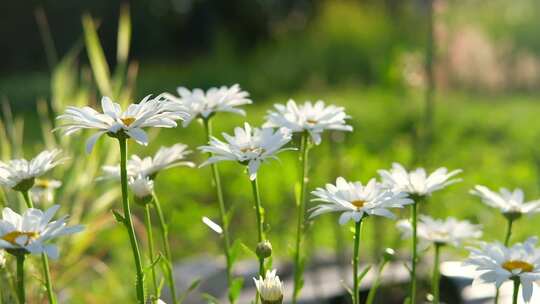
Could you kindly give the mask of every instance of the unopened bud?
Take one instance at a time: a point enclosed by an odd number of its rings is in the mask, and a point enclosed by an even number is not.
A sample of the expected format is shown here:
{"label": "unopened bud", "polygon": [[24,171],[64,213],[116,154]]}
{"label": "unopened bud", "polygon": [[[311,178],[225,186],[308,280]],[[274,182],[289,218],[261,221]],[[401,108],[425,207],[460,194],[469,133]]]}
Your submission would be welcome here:
{"label": "unopened bud", "polygon": [[259,258],[265,259],[271,256],[272,254],[272,247],[271,243],[267,240],[264,240],[257,245],[256,249],[256,253]]}
{"label": "unopened bud", "polygon": [[384,261],[390,261],[394,259],[395,255],[395,251],[391,248],[386,248],[384,252],[383,257]]}

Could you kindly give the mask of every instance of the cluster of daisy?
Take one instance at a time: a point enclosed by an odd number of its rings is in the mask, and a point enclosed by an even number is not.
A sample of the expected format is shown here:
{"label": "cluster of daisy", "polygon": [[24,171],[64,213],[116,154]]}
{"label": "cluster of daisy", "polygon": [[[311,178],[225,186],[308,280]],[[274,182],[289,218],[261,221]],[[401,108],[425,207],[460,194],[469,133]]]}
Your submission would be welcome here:
{"label": "cluster of daisy", "polygon": [[[243,279],[233,276],[234,256],[229,228],[230,210],[226,203],[218,166],[220,162],[231,161],[240,165],[252,187],[257,231],[257,243],[253,247],[259,263],[259,277],[254,279],[257,295],[255,302],[278,304],[284,301],[283,285],[272,266],[272,246],[265,229],[264,207],[261,200],[258,173],[266,162],[277,159],[281,152],[292,151],[298,155],[298,182],[290,191],[295,193],[297,222],[294,251],[294,282],[291,293],[292,304],[298,302],[303,283],[305,224],[322,214],[339,213],[338,224],[354,223],[354,238],[352,303],[359,304],[359,267],[361,228],[365,220],[376,216],[396,220],[396,229],[402,232],[403,237],[412,239],[411,250],[409,303],[416,303],[416,269],[421,255],[430,248],[434,248],[433,283],[433,303],[439,303],[439,261],[441,248],[448,246],[460,247],[482,236],[481,226],[457,218],[436,219],[424,214],[418,214],[420,208],[436,192],[462,180],[456,177],[462,170],[449,170],[442,167],[429,174],[423,167],[408,171],[402,164],[394,163],[390,169],[378,171],[378,175],[364,183],[338,177],[335,182],[309,191],[309,152],[320,145],[327,131],[353,131],[344,108],[318,101],[299,104],[290,99],[286,104],[277,104],[267,113],[265,123],[259,128],[246,122],[229,133],[213,136],[212,122],[220,111],[246,116],[246,112],[238,107],[252,103],[249,94],[237,85],[206,90],[178,88],[178,95],[163,93],[155,97],[149,96],[123,110],[121,106],[107,97],[101,98],[101,112],[89,107],[69,107],[57,118],[62,122],[57,129],[68,135],[86,129],[96,131],[86,140],[86,149],[89,154],[103,134],[118,141],[121,163],[102,166],[103,175],[97,180],[115,183],[121,188],[123,214],[114,211],[115,218],[127,229],[136,275],[137,303],[161,303],[160,271],[171,292],[172,303],[178,304],[185,295],[177,294],[166,216],[162,211],[155,186],[159,172],[180,166],[195,167],[187,158],[191,152],[186,145],[180,143],[161,148],[152,156],[129,155],[127,149],[130,139],[143,146],[150,144],[146,128],[174,128],[180,123],[186,128],[195,120],[201,121],[206,133],[206,144],[196,149],[209,157],[199,167],[210,167],[219,209],[219,223],[205,216],[201,221],[221,237],[226,266],[230,303],[236,303]],[[60,188],[63,182],[43,177],[48,172],[65,161],[59,149],[43,152],[31,160],[17,159],[0,163],[0,185],[22,193],[28,208],[17,213],[8,207],[3,210],[0,222],[0,248],[16,257],[21,267],[27,254],[39,254],[48,266],[47,257],[58,258],[60,252],[51,240],[81,231],[83,226],[67,226],[67,217],[52,221],[60,206],[53,203],[55,189]],[[497,287],[507,280],[514,280],[516,288],[521,284],[524,301],[530,301],[533,283],[540,280],[540,250],[535,247],[536,238],[531,238],[522,243],[510,244],[513,223],[525,214],[540,211],[540,201],[525,202],[521,189],[510,191],[502,188],[499,194],[479,184],[471,192],[489,206],[499,209],[509,223],[504,243],[479,243],[479,248],[471,247],[471,254],[466,263],[475,266],[480,273],[478,281],[493,282]],[[140,239],[134,228],[130,200],[145,210],[146,262],[141,254]],[[153,243],[153,211],[159,222],[160,247]],[[49,301],[56,303],[47,265],[45,270]],[[410,209],[410,219],[399,219],[392,209]],[[309,193],[317,206],[307,208]],[[44,211],[35,208],[33,202],[49,207]],[[165,268],[155,266],[160,258],[164,259]],[[5,262],[4,253],[0,250],[0,268]],[[393,249],[384,254],[384,264],[388,261],[388,254],[393,255]],[[24,304],[24,288],[17,295]],[[151,280],[144,279],[148,271]]]}

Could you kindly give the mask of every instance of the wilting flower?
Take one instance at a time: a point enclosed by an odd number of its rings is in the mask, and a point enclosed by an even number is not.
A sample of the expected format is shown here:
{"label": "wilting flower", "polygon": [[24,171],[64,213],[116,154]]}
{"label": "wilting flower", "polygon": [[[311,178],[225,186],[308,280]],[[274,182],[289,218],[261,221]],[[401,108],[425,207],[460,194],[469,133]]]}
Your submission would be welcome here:
{"label": "wilting flower", "polygon": [[538,240],[535,236],[527,239],[524,243],[518,243],[510,247],[506,247],[499,242],[482,244],[480,248],[471,248],[470,257],[463,264],[474,266],[480,274],[473,283],[494,283],[498,289],[506,280],[519,280],[522,287],[522,297],[525,302],[529,302],[532,296],[533,288],[533,282],[540,283],[540,249],[535,247]]}
{"label": "wilting flower", "polygon": [[34,185],[30,190],[30,194],[33,202],[41,204],[49,204],[53,202],[54,198],[55,190],[59,188],[62,184],[60,181],[52,179],[36,179]]}
{"label": "wilting flower", "polygon": [[193,119],[198,118],[206,119],[218,112],[230,112],[242,115],[245,115],[245,111],[236,107],[253,103],[249,98],[249,93],[242,90],[238,84],[236,84],[230,87],[223,86],[219,88],[213,87],[207,90],[206,92],[201,89],[196,88],[191,91],[184,87],[178,87],[177,90],[179,97],[177,97],[167,93],[163,93],[162,96],[172,101],[174,101],[186,107],[190,116],[182,123],[185,128]]}
{"label": "wilting flower", "polygon": [[152,198],[154,186],[154,182],[147,176],[139,175],[135,177],[130,177],[128,184],[131,190],[134,195],[137,202],[142,203],[148,203]]}
{"label": "wilting flower", "polygon": [[302,105],[297,105],[295,101],[291,99],[286,105],[278,104],[274,105],[276,111],[269,111],[266,117],[267,121],[263,127],[284,127],[294,132],[308,132],[313,142],[318,145],[321,141],[321,133],[326,130],[332,130],[353,131],[352,126],[347,125],[345,119],[351,118],[344,112],[344,108],[331,105],[326,106],[323,101],[318,101],[313,105],[309,100]]}
{"label": "wilting flower", "polygon": [[462,172],[462,170],[456,170],[449,172],[446,168],[442,167],[436,170],[428,176],[424,168],[418,168],[413,171],[407,172],[405,168],[398,163],[393,163],[391,170],[378,170],[384,185],[391,188],[396,191],[402,191],[414,196],[425,196],[430,195],[434,192],[454,183],[461,181],[461,179],[451,179],[456,175]]}
{"label": "wilting flower", "polygon": [[148,127],[158,127],[169,128],[177,126],[176,120],[186,119],[190,116],[185,112],[185,108],[179,104],[160,98],[151,99],[149,94],[139,104],[130,104],[126,111],[122,111],[121,106],[117,103],[113,102],[109,97],[103,97],[101,101],[101,106],[104,113],[100,113],[89,107],[68,107],[63,115],[58,116],[58,118],[67,122],[58,128],[63,130],[65,135],[69,135],[82,129],[96,129],[99,131],[90,137],[86,143],[86,148],[87,152],[91,151],[94,145],[101,135],[107,134],[113,137],[123,137],[132,138],[140,144],[147,145],[148,141],[148,137],[143,128]]}
{"label": "wilting flower", "polygon": [[59,158],[61,151],[57,149],[52,150],[47,150],[40,153],[36,157],[29,161],[25,159],[15,159],[5,163],[0,161],[0,184],[18,191],[28,191],[34,184],[35,178],[41,176],[63,162],[66,158]]}
{"label": "wilting flower", "polygon": [[221,161],[236,161],[247,166],[249,175],[251,180],[255,180],[260,164],[268,159],[277,159],[276,154],[285,150],[283,146],[291,140],[291,134],[289,130],[282,128],[275,131],[270,128],[253,128],[246,122],[243,128],[237,127],[234,131],[234,137],[225,133],[222,134],[226,142],[221,141],[214,137],[211,138],[209,145],[198,147],[203,152],[213,153],[211,157],[200,166],[203,166]]}
{"label": "wilting flower", "polygon": [[540,200],[525,202],[524,198],[524,194],[522,190],[518,188],[512,192],[505,188],[501,188],[499,194],[482,185],[476,185],[472,191],[471,189],[471,194],[479,196],[486,205],[499,209],[505,216],[516,217],[526,214],[540,211]]}
{"label": "wilting flower", "polygon": [[395,218],[394,214],[387,209],[392,208],[401,208],[405,205],[412,204],[412,200],[408,198],[406,193],[402,192],[394,192],[385,187],[372,178],[365,186],[360,182],[347,182],[344,178],[338,177],[335,185],[331,184],[327,184],[325,188],[318,188],[311,193],[317,198],[311,200],[325,203],[312,208],[310,218],[326,213],[333,212],[342,212],[338,222],[342,225],[346,224],[351,219],[358,223],[362,219],[364,215],[374,215]]}
{"label": "wilting flower", "polygon": [[[178,166],[195,167],[194,163],[185,160],[186,155],[192,153],[187,149],[187,145],[179,143],[169,147],[161,147],[153,157],[149,156],[142,158],[134,154],[130,158],[127,163],[127,172],[128,176],[135,177],[138,175],[149,176],[152,180],[162,170]],[[105,174],[106,175],[99,179],[108,179],[106,178],[120,179],[120,165],[112,166],[106,166],[101,167]]]}
{"label": "wilting flower", "polygon": [[68,227],[66,225],[67,215],[55,221],[50,221],[61,206],[55,205],[44,212],[38,209],[31,208],[26,210],[22,215],[17,214],[9,208],[3,208],[2,217],[0,221],[0,249],[4,249],[10,252],[17,252],[21,251],[25,253],[38,254],[44,253],[53,259],[57,259],[59,255],[57,246],[48,243],[54,238],[79,232],[83,230],[83,226],[79,225]]}
{"label": "wilting flower", "polygon": [[281,304],[283,299],[283,290],[282,283],[276,273],[275,269],[271,271],[267,270],[266,275],[264,279],[259,275],[259,279],[253,278],[254,281],[262,302],[264,304]]}
{"label": "wilting flower", "polygon": [[[459,221],[453,217],[449,217],[445,220],[439,219],[434,219],[428,216],[420,215],[417,228],[417,234],[420,240],[419,244],[421,248],[427,248],[430,244],[460,246],[465,241],[472,239],[481,237],[482,233],[480,225],[475,225],[467,221]],[[399,220],[396,226],[402,233],[404,238],[408,238],[412,236],[412,226],[408,220]]]}

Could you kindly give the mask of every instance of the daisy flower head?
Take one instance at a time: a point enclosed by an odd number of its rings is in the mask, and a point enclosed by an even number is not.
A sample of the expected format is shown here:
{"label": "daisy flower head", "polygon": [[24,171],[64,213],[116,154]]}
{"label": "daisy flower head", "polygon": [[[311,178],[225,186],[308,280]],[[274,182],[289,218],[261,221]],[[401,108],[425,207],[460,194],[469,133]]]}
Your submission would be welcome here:
{"label": "daisy flower head", "polygon": [[60,188],[62,184],[60,181],[52,179],[40,179],[35,180],[34,186],[29,191],[33,202],[44,205],[52,203],[54,200],[54,196],[56,189]]}
{"label": "daisy flower head", "polygon": [[[191,152],[186,145],[179,143],[169,147],[161,147],[153,157],[149,156],[142,158],[134,154],[133,153],[127,163],[127,172],[128,176],[135,177],[139,175],[147,176],[154,180],[156,176],[160,171],[170,168],[180,166],[194,167],[196,165],[190,161],[186,161],[186,156],[191,153]],[[105,174],[98,179],[120,179],[120,165],[106,165],[101,167]]]}
{"label": "daisy flower head", "polygon": [[533,287],[533,282],[540,283],[540,249],[536,247],[538,237],[531,237],[522,243],[518,243],[510,247],[506,247],[502,244],[498,242],[492,243],[484,243],[478,248],[471,248],[470,256],[463,264],[474,266],[480,275],[474,280],[473,284],[478,283],[494,283],[498,289],[506,280],[519,280],[522,287],[522,296],[524,301],[528,303],[532,297]]}
{"label": "daisy flower head", "polygon": [[260,297],[263,304],[281,304],[283,300],[283,287],[281,282],[279,276],[276,275],[276,271],[275,269],[271,271],[267,270],[265,277],[259,276],[259,279],[253,278],[255,284]]}
{"label": "daisy flower head", "polygon": [[211,157],[200,166],[203,166],[222,161],[236,161],[247,166],[249,176],[251,180],[256,179],[258,169],[263,162],[269,159],[277,159],[276,154],[289,149],[283,148],[291,139],[291,134],[288,129],[282,128],[275,130],[271,128],[252,128],[248,123],[244,123],[244,128],[238,127],[234,129],[234,135],[223,133],[224,142],[214,137],[210,139],[209,145],[198,147],[203,152],[211,153]]}
{"label": "daisy flower head", "polygon": [[[430,244],[445,245],[449,245],[457,247],[461,245],[465,241],[478,238],[482,236],[481,226],[472,224],[468,221],[460,221],[452,217],[448,217],[447,219],[434,219],[425,215],[420,215],[417,225],[417,234],[420,241],[419,245],[422,249],[426,249]],[[401,220],[397,222],[396,227],[401,231],[404,238],[410,238],[413,232],[411,223],[407,220]]]}
{"label": "daisy flower head", "polygon": [[40,153],[34,158],[29,161],[25,159],[15,159],[11,160],[6,163],[0,161],[0,184],[17,191],[28,191],[34,184],[36,178],[43,175],[58,165],[64,162],[67,158],[60,158],[61,150],[55,149],[53,150],[46,150]]}
{"label": "daisy flower head", "polygon": [[103,114],[87,106],[83,107],[68,107],[64,114],[56,118],[66,122],[57,129],[63,130],[66,136],[83,129],[94,129],[98,131],[88,139],[86,143],[86,149],[89,154],[96,142],[103,134],[107,134],[112,137],[121,138],[132,138],[138,143],[144,145],[148,145],[148,137],[143,128],[152,127],[172,128],[177,126],[176,120],[182,120],[187,119],[189,115],[183,106],[160,97],[156,98],[151,98],[150,94],[137,104],[130,104],[124,112],[120,105],[109,98],[105,96],[101,99],[101,105]]}
{"label": "daisy flower head", "polygon": [[61,206],[55,204],[44,212],[40,209],[30,208],[25,211],[22,215],[16,213],[9,208],[4,208],[2,212],[2,218],[0,221],[0,249],[4,249],[11,253],[18,254],[22,253],[27,254],[39,254],[44,253],[53,259],[57,259],[59,255],[58,247],[50,243],[51,240],[62,236],[76,233],[83,230],[83,226],[79,225],[68,227],[66,223],[67,215],[55,221],[50,221]]}
{"label": "daisy flower head", "polygon": [[238,84],[229,87],[225,86],[209,88],[206,92],[198,88],[191,90],[181,86],[177,88],[178,97],[167,93],[161,94],[166,98],[176,102],[186,107],[187,111],[190,115],[183,123],[184,127],[188,126],[191,121],[196,118],[208,119],[218,112],[230,112],[245,116],[245,111],[237,107],[252,103],[248,92],[242,90]]}
{"label": "daisy flower head", "polygon": [[308,132],[313,142],[318,145],[321,141],[321,133],[326,130],[330,130],[353,131],[352,126],[346,124],[346,119],[351,118],[345,112],[343,107],[339,107],[334,105],[326,105],[323,101],[319,100],[313,104],[309,101],[301,105],[297,105],[295,101],[291,99],[286,105],[280,104],[274,104],[275,109],[269,111],[266,117],[267,120],[263,127],[284,127],[294,132]]}
{"label": "daisy flower head", "polygon": [[336,184],[327,184],[325,188],[318,188],[311,193],[316,197],[311,201],[323,202],[323,203],[311,209],[311,213],[310,218],[326,213],[333,212],[342,212],[338,222],[342,225],[346,224],[350,219],[359,222],[364,216],[371,215],[382,216],[394,219],[395,215],[387,209],[392,208],[401,208],[405,205],[411,204],[414,202],[407,197],[407,193],[392,191],[385,187],[372,178],[368,183],[364,185],[360,182],[348,182],[344,178],[340,177],[336,179]]}
{"label": "daisy flower head", "polygon": [[524,194],[522,190],[518,188],[512,191],[502,187],[498,193],[493,191],[486,187],[481,185],[476,185],[472,191],[471,189],[471,194],[478,196],[488,206],[499,209],[503,214],[506,217],[513,220],[518,218],[523,214],[535,213],[540,211],[540,200],[525,202]]}
{"label": "daisy flower head", "polygon": [[135,197],[135,201],[140,204],[143,205],[150,202],[152,198],[154,187],[154,181],[147,176],[141,175],[137,175],[139,176],[129,178],[128,185],[132,191]]}
{"label": "daisy flower head", "polygon": [[439,168],[432,173],[428,175],[423,167],[408,172],[400,163],[393,163],[391,170],[380,170],[378,171],[384,185],[396,191],[402,191],[414,196],[422,197],[431,195],[435,191],[440,190],[450,185],[461,181],[460,178],[452,178],[463,171],[459,169],[451,171],[444,167]]}

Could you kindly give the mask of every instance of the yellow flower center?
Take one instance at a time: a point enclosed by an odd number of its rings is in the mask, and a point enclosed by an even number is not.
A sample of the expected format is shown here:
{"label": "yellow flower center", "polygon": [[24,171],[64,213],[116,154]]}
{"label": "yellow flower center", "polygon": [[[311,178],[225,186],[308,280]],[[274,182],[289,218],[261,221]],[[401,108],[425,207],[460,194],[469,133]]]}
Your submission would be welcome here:
{"label": "yellow flower center", "polygon": [[514,270],[519,269],[523,272],[531,272],[534,268],[534,266],[527,262],[519,260],[509,260],[511,261],[507,261],[502,264],[502,267],[510,272]]}
{"label": "yellow flower center", "polygon": [[245,147],[240,149],[240,151],[243,153],[251,152],[261,154],[265,152],[265,150],[259,147]]}
{"label": "yellow flower center", "polygon": [[28,244],[30,240],[35,239],[39,236],[39,232],[28,232],[12,231],[2,236],[1,239],[2,239],[14,245],[18,245],[16,241],[16,239],[22,236],[26,236],[27,240],[25,244],[26,245]]}
{"label": "yellow flower center", "polygon": [[309,124],[313,124],[311,125],[316,124],[317,124],[318,121],[314,119],[308,119],[305,121]]}
{"label": "yellow flower center", "polygon": [[128,127],[136,120],[134,117],[123,117],[125,118],[120,118],[120,119],[124,124],[125,125]]}
{"label": "yellow flower center", "polygon": [[37,187],[44,188],[48,188],[50,184],[50,181],[46,179],[36,179],[35,182],[34,186]]}
{"label": "yellow flower center", "polygon": [[366,203],[366,201],[364,200],[355,200],[350,203],[355,206],[355,207],[359,209],[363,207]]}

